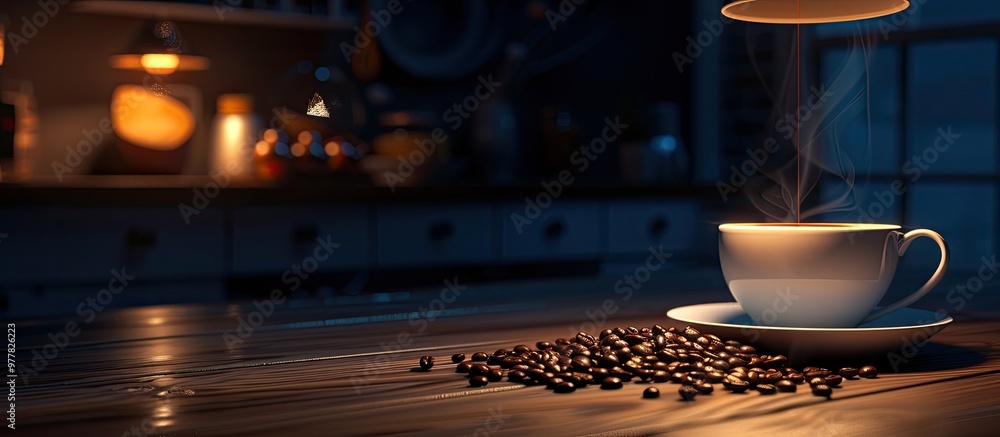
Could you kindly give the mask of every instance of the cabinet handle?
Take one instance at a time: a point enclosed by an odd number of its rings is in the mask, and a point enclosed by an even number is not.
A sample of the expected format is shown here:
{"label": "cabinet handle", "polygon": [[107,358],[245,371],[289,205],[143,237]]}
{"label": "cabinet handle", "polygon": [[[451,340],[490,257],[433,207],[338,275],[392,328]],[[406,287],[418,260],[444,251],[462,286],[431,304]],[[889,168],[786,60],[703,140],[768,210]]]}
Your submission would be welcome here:
{"label": "cabinet handle", "polygon": [[454,232],[454,226],[450,222],[444,221],[440,221],[432,224],[428,229],[428,236],[430,240],[439,242],[450,238]]}
{"label": "cabinet handle", "polygon": [[649,228],[649,232],[650,236],[655,237],[659,237],[668,230],[670,225],[669,220],[665,217],[659,216],[661,217],[657,217],[650,222]]}
{"label": "cabinet handle", "polygon": [[557,220],[550,223],[545,227],[544,232],[546,239],[551,240],[555,240],[563,236],[566,231],[566,226],[562,220]]}

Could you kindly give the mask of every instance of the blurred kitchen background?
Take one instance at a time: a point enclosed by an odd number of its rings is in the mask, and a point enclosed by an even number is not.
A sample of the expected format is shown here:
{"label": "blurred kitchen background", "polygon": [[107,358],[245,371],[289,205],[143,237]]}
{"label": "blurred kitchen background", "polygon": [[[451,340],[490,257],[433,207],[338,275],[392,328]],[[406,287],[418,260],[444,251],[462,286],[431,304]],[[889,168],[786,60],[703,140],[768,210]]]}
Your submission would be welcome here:
{"label": "blurred kitchen background", "polygon": [[[471,283],[620,276],[644,262],[651,248],[667,250],[671,271],[716,267],[718,223],[773,220],[764,192],[795,152],[778,123],[819,89],[829,89],[837,102],[815,112],[812,124],[829,144],[814,164],[826,163],[805,199],[818,213],[805,221],[874,221],[937,229],[951,244],[953,277],[975,269],[998,248],[997,134],[1000,39],[1000,4],[975,0],[914,0],[907,12],[857,23],[802,26],[800,60],[793,27],[733,22],[720,16],[721,0],[650,1],[542,0],[205,0],[171,1],[43,0],[0,4],[4,41],[0,70],[0,312],[13,317],[72,314],[75,304],[106,284],[115,269],[137,277],[111,306],[251,300],[288,285],[282,273],[313,254],[319,237],[341,245],[290,293],[305,305],[392,301],[397,292],[458,276]],[[904,260],[902,275],[928,275],[938,256],[930,243],[918,242]],[[796,65],[801,66],[801,100],[795,102]],[[781,150],[755,153],[774,137]]]}

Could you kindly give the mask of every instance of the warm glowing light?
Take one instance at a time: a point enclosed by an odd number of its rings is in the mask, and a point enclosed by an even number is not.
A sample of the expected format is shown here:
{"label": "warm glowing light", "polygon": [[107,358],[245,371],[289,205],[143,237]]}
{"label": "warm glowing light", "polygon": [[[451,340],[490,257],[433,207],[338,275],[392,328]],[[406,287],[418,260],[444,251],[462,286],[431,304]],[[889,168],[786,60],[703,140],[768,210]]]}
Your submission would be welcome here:
{"label": "warm glowing light", "polygon": [[327,155],[332,157],[336,156],[340,154],[340,145],[335,141],[330,141],[325,145],[324,150]]}
{"label": "warm glowing light", "polygon": [[291,154],[296,157],[301,157],[305,155],[306,149],[305,145],[302,144],[297,142],[291,146]]}
{"label": "warm glowing light", "polygon": [[298,134],[297,138],[299,143],[307,144],[312,143],[314,139],[313,134],[309,131],[303,131]]}
{"label": "warm glowing light", "polygon": [[260,141],[256,143],[254,150],[256,154],[261,157],[265,156],[269,153],[271,144],[265,141]]}
{"label": "warm glowing light", "polygon": [[905,10],[909,5],[909,0],[748,0],[739,0],[728,4],[722,8],[722,14],[733,19],[752,22],[776,24],[812,24],[860,20],[889,15]]}
{"label": "warm glowing light", "polygon": [[[164,63],[163,67],[168,67],[173,64],[173,71],[196,71],[207,70],[210,66],[210,62],[208,58],[199,56],[167,54],[124,54],[111,56],[109,61],[111,68],[140,71],[145,70],[149,72],[144,64],[144,59],[152,67],[156,67],[158,63]],[[161,57],[172,57],[177,60],[174,66],[174,61],[167,58],[159,58]],[[170,73],[156,73],[150,72],[150,74],[162,75]]]}
{"label": "warm glowing light", "polygon": [[165,418],[169,418],[173,416],[173,410],[167,405],[159,405],[154,411],[153,417],[159,419]]}
{"label": "warm glowing light", "polygon": [[4,25],[0,22],[0,65],[3,65],[4,61],[5,51],[5,30]]}
{"label": "warm glowing light", "polygon": [[113,94],[111,109],[113,128],[119,138],[133,145],[153,150],[166,151],[175,149],[186,143],[194,133],[195,119],[191,110],[181,102],[173,97],[156,95],[142,86],[132,85],[123,85],[116,88]]}
{"label": "warm glowing light", "polygon": [[147,73],[155,75],[169,75],[176,71],[180,63],[180,60],[178,56],[173,54],[143,54],[140,59],[140,64]]}
{"label": "warm glowing light", "polygon": [[326,104],[322,98],[318,93],[314,93],[314,96],[310,100],[308,104],[306,115],[328,118],[330,117],[329,111]]}
{"label": "warm glowing light", "polygon": [[263,140],[268,143],[273,144],[277,142],[278,138],[278,132],[274,129],[267,129],[263,135]]}

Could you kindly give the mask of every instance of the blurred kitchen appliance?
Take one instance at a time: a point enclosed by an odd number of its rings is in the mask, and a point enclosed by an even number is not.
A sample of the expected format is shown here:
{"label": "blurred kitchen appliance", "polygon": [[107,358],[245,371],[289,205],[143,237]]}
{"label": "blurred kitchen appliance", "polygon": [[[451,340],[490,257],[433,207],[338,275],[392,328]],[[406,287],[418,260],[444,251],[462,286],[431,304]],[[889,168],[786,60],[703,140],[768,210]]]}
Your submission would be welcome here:
{"label": "blurred kitchen appliance", "polygon": [[165,77],[177,71],[199,71],[209,68],[209,59],[192,53],[189,42],[185,41],[176,25],[169,20],[144,23],[123,54],[114,55],[109,59],[112,68],[146,72],[139,85],[123,85],[116,88],[113,94],[111,106],[112,124],[117,137],[117,147],[127,173],[180,174],[186,166],[191,147],[189,143],[201,117],[201,92],[191,85],[166,85]]}
{"label": "blurred kitchen appliance", "polygon": [[110,64],[113,68],[137,71],[144,71],[151,75],[160,76],[165,76],[177,71],[199,71],[206,70],[211,66],[208,58],[195,54],[187,41],[183,39],[176,25],[169,21],[145,22],[122,54],[113,55],[110,59]]}
{"label": "blurred kitchen appliance", "polygon": [[243,179],[251,174],[252,168],[253,149],[258,141],[258,136],[263,124],[261,117],[253,113],[254,107],[253,96],[249,94],[223,94],[217,98],[217,114],[213,123],[210,147],[210,164],[211,172],[228,174],[235,180]]}
{"label": "blurred kitchen appliance", "polygon": [[680,183],[687,179],[690,164],[688,152],[682,140],[680,107],[674,102],[661,102],[652,106],[649,111],[650,137],[644,141],[632,141],[623,143],[620,152],[623,179],[626,183],[647,185]]}

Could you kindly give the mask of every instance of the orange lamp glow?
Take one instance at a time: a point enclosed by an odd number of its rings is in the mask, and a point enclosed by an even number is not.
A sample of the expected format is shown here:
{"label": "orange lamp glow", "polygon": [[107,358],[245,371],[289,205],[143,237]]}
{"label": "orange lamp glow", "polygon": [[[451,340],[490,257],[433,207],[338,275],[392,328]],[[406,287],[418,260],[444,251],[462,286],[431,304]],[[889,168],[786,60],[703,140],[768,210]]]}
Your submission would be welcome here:
{"label": "orange lamp glow", "polygon": [[180,63],[180,60],[178,56],[173,54],[145,54],[140,57],[140,64],[147,73],[155,75],[168,75],[173,73],[178,67]]}
{"label": "orange lamp glow", "polygon": [[905,10],[909,5],[909,0],[738,0],[724,6],[721,11],[724,16],[741,21],[776,24],[814,24],[860,20],[889,15]]}
{"label": "orange lamp glow", "polygon": [[192,111],[180,101],[168,96],[157,95],[141,86],[131,85],[121,85],[114,90],[111,109],[114,132],[122,139],[133,145],[152,150],[166,151],[175,149],[187,142],[194,132],[195,120]]}

